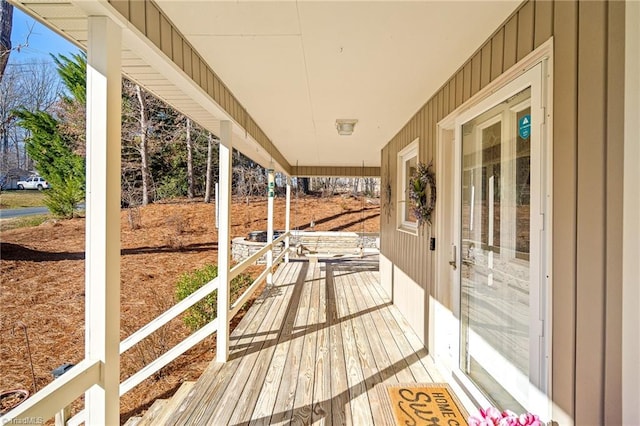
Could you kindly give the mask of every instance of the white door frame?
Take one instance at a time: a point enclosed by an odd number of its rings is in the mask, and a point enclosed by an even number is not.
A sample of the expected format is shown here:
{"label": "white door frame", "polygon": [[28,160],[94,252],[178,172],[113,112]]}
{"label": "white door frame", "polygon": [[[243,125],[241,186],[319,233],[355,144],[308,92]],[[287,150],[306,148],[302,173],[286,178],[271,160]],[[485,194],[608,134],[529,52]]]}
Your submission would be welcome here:
{"label": "white door frame", "polygon": [[[542,419],[550,419],[552,400],[551,390],[552,294],[552,171],[553,167],[552,148],[552,101],[553,39],[550,39],[483,89],[464,104],[438,123],[438,144],[446,143],[446,131],[455,130],[455,152],[454,157],[455,167],[454,224],[456,247],[455,252],[458,268],[455,273],[451,302],[457,327],[457,336],[450,342],[455,359],[451,360],[453,378],[465,391],[477,406],[485,407],[491,404],[460,369],[460,300],[459,261],[461,256],[459,244],[461,219],[459,214],[461,199],[460,189],[460,127],[456,123],[462,123],[497,104],[530,85],[523,81],[532,77],[535,72],[541,81],[535,95],[540,98],[542,105],[536,106],[532,105],[532,115],[537,122],[541,124],[540,133],[539,162],[543,169],[536,172],[541,178],[539,185],[540,199],[535,200],[537,208],[545,213],[537,217],[541,231],[540,247],[534,249],[543,256],[537,260],[540,266],[535,279],[541,284],[538,300],[542,303],[537,308],[540,321],[531,325],[539,329],[541,336],[540,357],[541,367],[538,385],[543,391],[530,392],[530,409],[540,415]],[[450,256],[445,247],[439,256]],[[438,157],[440,167],[447,167]],[[534,95],[532,87],[532,103]]]}

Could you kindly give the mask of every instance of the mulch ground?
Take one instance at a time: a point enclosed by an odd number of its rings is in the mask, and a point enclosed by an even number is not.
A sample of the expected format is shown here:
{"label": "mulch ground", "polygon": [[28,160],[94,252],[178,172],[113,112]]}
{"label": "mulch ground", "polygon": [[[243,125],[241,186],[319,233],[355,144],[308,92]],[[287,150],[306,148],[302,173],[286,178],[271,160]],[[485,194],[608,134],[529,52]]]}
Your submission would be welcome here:
{"label": "mulch ground", "polygon": [[[51,371],[64,363],[77,363],[82,360],[84,352],[84,218],[62,221],[49,221],[37,227],[10,230],[0,233],[0,390],[41,388],[53,380]],[[153,204],[135,211],[123,210],[121,216],[121,340],[126,337],[175,303],[175,284],[181,274],[217,262],[215,205],[186,200],[177,202]],[[380,200],[338,196],[330,198],[303,197],[292,201],[291,229],[309,229],[314,222],[314,230],[379,232]],[[215,335],[203,342],[121,398],[121,421],[145,411],[155,399],[170,397],[184,381],[196,380],[215,356]],[[127,377],[186,337],[189,331],[179,317],[124,354],[121,360],[121,380]],[[234,200],[232,207],[232,237],[244,236],[251,230],[266,230],[266,199]],[[277,198],[275,204],[275,229],[284,229],[284,199]],[[139,226],[134,229],[129,225],[132,216]],[[241,312],[234,320],[232,326],[238,323],[245,311]],[[255,276],[261,271],[256,267],[248,271]],[[78,400],[73,406],[74,411],[83,405]],[[36,383],[32,380],[31,361]],[[26,336],[29,340],[30,360]]]}

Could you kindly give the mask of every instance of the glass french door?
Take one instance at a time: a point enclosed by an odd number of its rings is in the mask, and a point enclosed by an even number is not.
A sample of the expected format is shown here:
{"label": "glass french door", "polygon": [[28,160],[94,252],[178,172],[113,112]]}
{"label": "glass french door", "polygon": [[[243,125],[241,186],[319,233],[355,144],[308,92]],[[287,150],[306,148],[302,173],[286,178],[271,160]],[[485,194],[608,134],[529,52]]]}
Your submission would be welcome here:
{"label": "glass french door", "polygon": [[509,409],[518,413],[532,409],[535,388],[543,391],[544,353],[541,322],[541,262],[545,255],[541,251],[541,191],[540,118],[540,106],[539,88],[521,83],[513,86],[506,97],[460,120],[458,124],[460,145],[459,231],[460,263],[459,273],[460,303],[460,369],[488,400],[501,409]]}

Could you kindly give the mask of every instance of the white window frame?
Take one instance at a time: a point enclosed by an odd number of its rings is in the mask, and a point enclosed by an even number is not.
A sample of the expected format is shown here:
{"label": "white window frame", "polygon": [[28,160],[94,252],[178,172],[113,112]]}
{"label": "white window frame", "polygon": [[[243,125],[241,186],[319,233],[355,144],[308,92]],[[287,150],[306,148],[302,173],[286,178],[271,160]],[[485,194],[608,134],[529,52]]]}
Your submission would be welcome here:
{"label": "white window frame", "polygon": [[417,234],[418,226],[417,221],[409,221],[405,219],[409,201],[407,183],[407,173],[406,164],[410,159],[415,158],[417,164],[419,157],[419,138],[417,138],[397,154],[397,170],[398,192],[398,216],[397,220],[398,226],[398,230],[414,234]]}

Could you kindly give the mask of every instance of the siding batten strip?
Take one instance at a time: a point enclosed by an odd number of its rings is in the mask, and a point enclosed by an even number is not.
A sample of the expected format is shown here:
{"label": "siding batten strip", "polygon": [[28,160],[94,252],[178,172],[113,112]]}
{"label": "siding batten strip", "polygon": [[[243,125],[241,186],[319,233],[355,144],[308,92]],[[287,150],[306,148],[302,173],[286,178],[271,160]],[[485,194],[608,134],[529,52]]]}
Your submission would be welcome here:
{"label": "siding batten strip", "polygon": [[506,23],[504,31],[504,43],[503,66],[503,70],[506,71],[507,70],[516,63],[516,58],[518,31],[518,14],[514,14],[510,20]]}
{"label": "siding batten strip", "polygon": [[621,2],[608,2],[607,74],[606,165],[606,281],[605,330],[604,413],[604,424],[623,424],[622,389],[620,385],[623,373],[622,368],[622,307],[623,259],[622,243],[623,239],[623,204],[624,170],[620,165],[624,164],[624,97],[625,91],[624,80],[625,44],[625,5]]}
{"label": "siding batten strip", "polygon": [[491,50],[491,80],[493,80],[502,74],[503,70],[504,42],[504,26],[496,33],[492,39],[491,44],[492,45]]}
{"label": "siding batten strip", "polygon": [[553,32],[553,18],[554,2],[550,1],[539,1],[535,3],[534,26],[534,49],[538,47],[552,36]]}
{"label": "siding batten strip", "polygon": [[488,41],[483,47],[481,51],[481,71],[480,84],[481,88],[485,87],[491,80],[491,74],[492,66],[491,68],[492,54],[492,43]]}
{"label": "siding batten strip", "polygon": [[604,366],[604,308],[605,292],[604,281],[606,270],[604,259],[605,238],[604,225],[606,220],[605,201],[605,152],[606,125],[605,120],[606,90],[606,70],[602,60],[606,57],[606,3],[594,2],[579,3],[578,66],[578,162],[578,182],[577,251],[577,326],[576,359],[576,424],[596,423],[604,424],[603,378]]}
{"label": "siding batten strip", "polygon": [[533,34],[534,4],[532,1],[528,1],[518,12],[517,60],[519,61],[532,51],[533,45]]}
{"label": "siding batten strip", "polygon": [[578,63],[577,47],[578,41],[578,3],[562,1],[554,6],[554,43],[555,47],[554,62],[554,91],[553,168],[554,178],[553,183],[554,203],[553,252],[562,254],[563,262],[554,262],[553,267],[553,300],[566,302],[553,304],[552,363],[552,393],[554,397],[554,407],[553,418],[561,424],[571,424],[575,412],[576,348],[576,301],[577,247],[576,242],[577,226],[577,119],[578,100],[577,87]]}

